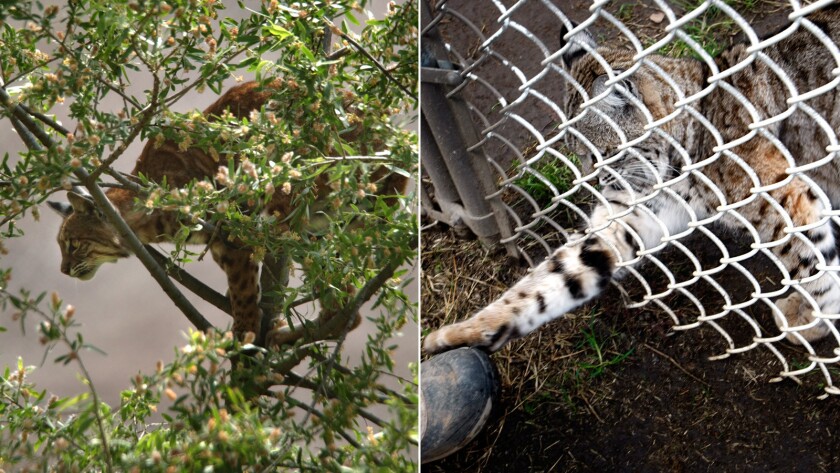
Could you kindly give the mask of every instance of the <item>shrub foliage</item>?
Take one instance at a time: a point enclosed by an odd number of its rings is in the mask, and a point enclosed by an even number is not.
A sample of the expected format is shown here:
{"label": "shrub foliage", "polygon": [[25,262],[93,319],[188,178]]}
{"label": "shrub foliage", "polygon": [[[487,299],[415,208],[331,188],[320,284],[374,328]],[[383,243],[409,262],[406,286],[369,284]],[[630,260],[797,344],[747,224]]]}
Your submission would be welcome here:
{"label": "shrub foliage", "polygon": [[[0,263],[0,306],[17,320],[39,319],[42,342],[60,354],[54,361],[78,370],[88,390],[67,399],[51,395],[26,380],[32,368],[22,361],[0,373],[0,471],[270,471],[274,470],[381,471],[416,471],[416,380],[401,380],[399,389],[384,388],[381,378],[394,371],[389,339],[417,314],[405,292],[405,266],[415,255],[417,232],[413,195],[374,196],[370,173],[379,166],[410,176],[416,167],[416,135],[409,130],[416,104],[417,3],[390,4],[386,15],[373,20],[364,1],[306,0],[290,4],[274,0],[235,5],[217,0],[122,1],[72,0],[60,7],[27,1],[0,4],[0,99],[3,122],[14,126],[28,151],[0,160],[0,256],[6,239],[26,237],[17,223],[28,214],[38,219],[39,205],[76,186],[85,187],[101,208],[104,186],[125,186],[138,190],[137,208],[179,210],[183,226],[167,259],[142,258],[152,278],[159,268],[174,276],[199,254],[184,244],[190,230],[213,227],[255,248],[255,258],[271,260],[279,283],[263,292],[273,316],[285,318],[300,335],[294,346],[275,351],[239,344],[224,327],[212,328],[165,277],[158,280],[196,328],[172,362],[127,382],[119,405],[110,406],[100,400],[83,363],[91,348],[75,320],[72,303],[46,288],[8,289],[15,270]],[[214,179],[177,188],[120,173],[113,168],[133,141],[165,139],[204,149],[228,164]],[[208,122],[199,112],[177,113],[174,106],[188,91],[208,89],[219,94],[233,79],[283,82],[273,99],[278,106],[252,114],[249,119]],[[378,313],[361,362],[350,367],[340,349],[349,329],[360,305],[370,300]],[[328,331],[314,317],[302,317],[303,307],[328,292],[342,304]],[[295,194],[293,213],[280,217],[258,212],[274,191]],[[326,174],[331,185],[328,197],[315,202],[312,181]],[[53,109],[62,104],[69,112],[70,121],[57,121]],[[104,97],[118,97],[122,106],[115,110],[102,105]],[[284,284],[289,270],[303,282],[295,288]],[[203,297],[225,300],[206,288],[193,288]],[[386,406],[390,415],[373,414],[373,406]],[[157,411],[162,400],[174,406]],[[241,20],[226,15],[235,8]]]}

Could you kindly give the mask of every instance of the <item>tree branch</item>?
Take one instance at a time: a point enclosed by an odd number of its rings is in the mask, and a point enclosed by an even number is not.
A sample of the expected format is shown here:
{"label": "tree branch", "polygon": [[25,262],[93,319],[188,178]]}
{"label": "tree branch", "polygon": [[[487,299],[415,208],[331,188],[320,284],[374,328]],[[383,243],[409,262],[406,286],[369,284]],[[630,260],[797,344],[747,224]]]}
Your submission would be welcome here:
{"label": "tree branch", "polygon": [[9,117],[15,130],[21,138],[28,149],[37,149],[40,147],[38,142],[34,135],[24,126],[18,118],[11,114]]}
{"label": "tree branch", "polygon": [[40,145],[32,140],[33,135],[44,147],[50,148],[53,143],[48,134],[32,120],[31,116],[25,112],[19,104],[13,104],[11,97],[6,90],[4,85],[0,89],[0,102],[10,115],[9,116],[12,121],[14,126],[16,118],[22,126],[20,130],[16,125],[15,127],[29,150],[42,150]]}
{"label": "tree branch", "polygon": [[174,279],[190,291],[229,315],[233,314],[229,298],[222,294],[216,291],[199,280],[186,271],[177,266],[170,264],[170,260],[164,255],[149,245],[145,245],[146,249],[159,265],[164,268],[168,275]]}
{"label": "tree branch", "polygon": [[128,178],[134,178],[134,176],[117,171],[110,167],[108,167],[105,172],[119,182],[123,187],[128,189],[138,194],[143,194],[146,190],[134,181]]}
{"label": "tree branch", "polygon": [[[105,195],[92,176],[81,167],[72,171],[76,176],[87,188],[99,209],[103,212],[130,248],[169,297],[188,319],[201,331],[206,331],[213,327],[195,308],[183,295],[168,277],[163,269],[148,252],[135,234]],[[18,120],[47,148],[54,146],[54,142],[44,130],[18,105],[12,106],[10,97],[4,88],[0,86],[0,101],[13,118]],[[29,149],[41,151],[42,147],[39,143],[27,138],[29,134],[25,133],[21,136]]]}
{"label": "tree branch", "polygon": [[128,245],[131,250],[139,259],[169,297],[195,327],[202,331],[206,331],[214,327],[204,318],[176,287],[168,277],[165,271],[149,253],[133,231],[114,207],[91,176],[84,169],[78,168],[74,172],[85,185],[98,207],[105,215]]}
{"label": "tree branch", "polygon": [[[319,316],[314,323],[304,323],[294,330],[284,327],[283,338],[284,343],[294,343],[302,338],[308,343],[324,340],[334,336],[350,325],[363,304],[369,300],[386,282],[402,264],[403,262],[393,261],[387,265],[373,278],[368,281],[357,293],[353,299],[340,310],[325,320]],[[306,357],[312,354],[309,346],[300,346],[292,351],[286,358],[277,363],[272,367],[274,371],[286,375]]]}
{"label": "tree branch", "polygon": [[345,56],[349,54],[351,50],[347,47],[343,47],[337,50],[330,53],[326,51],[328,53],[326,57],[324,57],[328,60],[333,60],[338,59]]}
{"label": "tree branch", "polygon": [[33,111],[24,105],[19,105],[25,112],[34,117],[54,130],[66,136],[72,132],[65,128],[57,122],[46,115],[42,113]]}

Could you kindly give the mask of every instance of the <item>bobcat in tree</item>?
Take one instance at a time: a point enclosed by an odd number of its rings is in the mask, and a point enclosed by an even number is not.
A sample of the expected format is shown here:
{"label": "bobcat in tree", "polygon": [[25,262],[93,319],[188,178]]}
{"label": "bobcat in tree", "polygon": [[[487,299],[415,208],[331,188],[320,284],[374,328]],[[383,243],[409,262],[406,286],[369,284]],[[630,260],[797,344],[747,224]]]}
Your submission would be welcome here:
{"label": "bobcat in tree", "polygon": [[[592,234],[572,236],[571,243],[558,249],[499,298],[467,320],[435,330],[424,339],[425,351],[436,352],[459,346],[479,346],[494,351],[597,296],[611,280],[622,276],[621,263],[638,261],[638,251],[663,246],[668,237],[717,220],[726,227],[744,231],[749,241],[769,248],[789,273],[783,276],[797,284],[788,287],[786,297],[776,300],[775,322],[795,344],[818,339],[832,333],[840,340],[832,320],[840,315],[840,281],[835,273],[838,266],[837,240],[828,211],[840,208],[840,167],[836,131],[840,129],[840,94],[836,84],[840,38],[840,7],[834,5],[807,17],[817,34],[803,24],[791,35],[752,54],[744,44],[732,46],[715,60],[716,71],[729,71],[709,81],[713,71],[704,61],[651,55],[634,62],[635,51],[598,46],[586,30],[572,35],[564,45],[563,68],[580,86],[567,82],[566,116],[576,133],[567,133],[568,144],[589,168],[599,162],[602,199],[590,214]],[[822,93],[801,100],[796,97],[819,88]],[[783,71],[782,77],[767,64],[771,62]],[[796,173],[789,169],[814,164]]]}
{"label": "bobcat in tree", "polygon": [[[131,252],[116,230],[96,207],[88,196],[74,192],[68,192],[69,203],[50,202],[50,206],[65,216],[57,238],[62,256],[61,270],[64,274],[84,280],[91,279],[101,264],[130,256]],[[233,332],[240,336],[248,332],[259,335],[261,321],[259,275],[259,267],[252,257],[253,249],[236,242],[231,242],[205,231],[190,234],[189,243],[207,244],[214,260],[226,273],[233,318]],[[154,182],[166,182],[170,188],[182,187],[193,181],[212,180],[226,160],[215,159],[204,150],[194,146],[182,151],[174,141],[165,140],[161,143],[148,142],[131,174],[136,176],[142,174]],[[156,243],[171,240],[181,227],[178,211],[171,211],[138,209],[134,201],[139,197],[133,190],[113,188],[106,192],[106,196],[143,243]],[[252,82],[239,85],[230,89],[203,112],[209,121],[217,120],[226,113],[239,120],[268,105],[274,91],[282,86],[283,81],[279,79],[267,85]],[[376,183],[378,192],[387,195],[402,194],[406,186],[408,178],[380,167],[370,175],[370,182]],[[291,212],[295,195],[277,191],[273,194],[265,210],[282,218]],[[321,173],[315,181],[316,196],[323,197],[329,190],[327,173]],[[358,130],[351,129],[342,137],[352,142],[358,135]],[[363,149],[378,147],[382,144],[360,144]],[[283,340],[268,340],[279,344]]]}

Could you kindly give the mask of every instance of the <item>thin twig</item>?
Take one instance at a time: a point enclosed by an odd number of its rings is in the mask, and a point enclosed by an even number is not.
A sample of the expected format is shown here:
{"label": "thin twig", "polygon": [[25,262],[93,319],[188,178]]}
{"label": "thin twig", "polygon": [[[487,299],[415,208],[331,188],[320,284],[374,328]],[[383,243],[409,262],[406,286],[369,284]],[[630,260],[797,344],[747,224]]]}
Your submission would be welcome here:
{"label": "thin twig", "polygon": [[670,362],[681,371],[693,379],[701,383],[706,386],[709,386],[709,384],[688,371],[677,362],[676,360],[659,350],[644,342],[642,346],[643,346],[651,351],[664,358]]}
{"label": "thin twig", "polygon": [[[105,458],[108,471],[114,471],[109,444],[105,431],[104,424],[100,411],[100,400],[89,372],[81,358],[75,350],[74,351],[76,354],[75,358],[84,377],[93,398],[94,406],[94,414],[100,431],[103,451],[105,454]],[[70,345],[69,341],[65,337],[65,342]]]}
{"label": "thin twig", "polygon": [[[121,183],[113,183],[101,182],[97,184],[103,188],[115,188],[129,190],[133,190],[133,188],[125,186]],[[78,180],[74,180],[69,182],[72,187],[79,187],[85,185]],[[63,187],[59,187],[54,189],[55,192],[65,189]]]}
{"label": "thin twig", "polygon": [[71,134],[71,132],[53,119],[42,113],[31,110],[30,108],[22,104],[20,106],[25,112],[34,117],[54,130],[65,136]]}
{"label": "thin twig", "polygon": [[140,113],[141,116],[138,122],[131,130],[128,135],[120,144],[91,174],[91,179],[96,180],[101,173],[109,168],[125,151],[131,143],[135,140],[142,130],[148,125],[158,108],[158,95],[160,86],[160,82],[157,76],[153,74],[153,85],[151,101]]}
{"label": "thin twig", "polygon": [[[61,324],[53,325],[58,328],[60,335],[60,341],[64,343],[70,351],[72,359],[77,362],[82,373],[82,377],[86,383],[91,393],[93,400],[94,415],[102,444],[103,452],[105,456],[106,471],[113,471],[112,459],[110,450],[108,437],[105,431],[104,422],[99,410],[101,403],[92,379],[79,353],[79,349],[84,347],[76,347],[69,339],[67,333],[67,326]],[[28,308],[36,313],[46,321],[52,324],[55,320],[36,305],[30,305]],[[22,389],[24,383],[20,383],[17,389]],[[47,354],[45,351],[45,358]]]}
{"label": "thin twig", "polygon": [[56,61],[62,57],[60,56],[55,56],[38,64],[33,66],[27,70],[21,71],[17,74],[9,78],[6,82],[8,84],[12,84],[17,81],[37,70],[50,64],[51,63]]}
{"label": "thin twig", "polygon": [[344,156],[336,157],[326,156],[321,159],[329,161],[361,161],[384,162],[390,162],[393,158],[389,155],[384,155],[380,156],[377,155],[373,156]]}
{"label": "thin twig", "polygon": [[[322,363],[318,365],[319,369],[323,372],[330,373],[337,364],[336,361],[347,336],[353,325],[354,317],[349,320],[343,328],[335,346],[332,349],[330,356],[327,358],[326,363]],[[314,387],[314,392],[320,392],[323,396],[328,396],[328,389],[326,385],[328,378],[322,378],[321,383]],[[316,402],[317,396],[313,396],[310,406],[314,408]],[[309,413],[307,413],[302,422],[306,423],[308,420]]]}
{"label": "thin twig", "polygon": [[315,294],[313,295],[307,296],[290,303],[288,307],[289,309],[294,308],[304,304],[313,302],[319,299],[319,295]]}
{"label": "thin twig", "polygon": [[350,48],[344,47],[341,48],[331,53],[327,54],[326,59],[329,60],[333,60],[338,59],[347,55],[351,52]]}
{"label": "thin twig", "polygon": [[323,21],[330,27],[331,31],[344,39],[366,57],[385,75],[387,79],[394,83],[399,88],[409,97],[416,101],[417,99],[416,95],[393,77],[387,69],[360,44],[344,32],[328,19],[324,18]]}
{"label": "thin twig", "polygon": [[97,80],[102,84],[109,88],[112,91],[120,95],[123,100],[129,103],[138,109],[143,109],[142,105],[131,97],[126,94],[121,88],[114,85],[100,77],[97,77]]}
{"label": "thin twig", "polygon": [[[328,420],[323,413],[313,408],[311,408],[305,404],[293,398],[287,396],[286,399],[290,405],[300,408],[312,413],[322,421],[326,421]],[[362,449],[362,445],[357,442],[354,438],[342,430],[337,428],[337,433],[356,449]],[[378,460],[374,458],[375,463],[379,464]]]}
{"label": "thin twig", "polygon": [[[181,99],[184,95],[197,86],[203,81],[203,77],[200,77],[176,93],[169,96],[163,104],[167,107],[171,107],[176,102]],[[232,61],[237,56],[245,52],[248,48],[244,46],[232,52],[230,56],[219,62],[221,63],[226,63]]]}
{"label": "thin twig", "polygon": [[[285,374],[284,381],[280,384],[292,387],[302,387],[302,388],[315,391],[320,387],[308,379],[302,377],[292,372]],[[359,414],[364,418],[375,424],[379,427],[384,427],[387,422],[383,419],[370,412],[363,409],[359,409]],[[340,398],[332,389],[327,389],[326,392],[327,397],[340,400]],[[382,396],[375,399],[382,404],[387,401],[386,397]],[[413,439],[409,439],[410,442],[416,445],[417,441]]]}
{"label": "thin twig", "polygon": [[[392,390],[383,386],[376,386],[375,389],[385,395],[395,397],[399,399],[403,402],[407,404],[411,404],[413,403],[409,398],[402,394],[398,392]],[[343,374],[347,375],[351,375],[353,374],[351,370],[343,366],[340,365],[335,367],[336,370]],[[323,358],[320,354],[316,354],[312,357],[317,360],[322,360]],[[400,379],[406,382],[412,382],[401,378]],[[385,373],[391,375],[397,377],[392,373]]]}

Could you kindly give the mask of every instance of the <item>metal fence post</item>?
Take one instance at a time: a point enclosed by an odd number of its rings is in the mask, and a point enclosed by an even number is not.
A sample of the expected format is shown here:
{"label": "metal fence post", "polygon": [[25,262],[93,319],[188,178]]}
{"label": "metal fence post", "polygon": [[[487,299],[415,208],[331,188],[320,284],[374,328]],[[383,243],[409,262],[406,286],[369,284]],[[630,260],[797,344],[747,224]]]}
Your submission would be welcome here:
{"label": "metal fence post", "polygon": [[[432,21],[431,9],[425,0],[421,8],[421,19],[425,62],[421,68],[421,87],[422,167],[434,185],[436,198],[446,222],[456,226],[463,223],[486,244],[498,244],[499,240],[512,236],[511,227],[503,204],[498,196],[487,198],[498,190],[489,164],[481,149],[469,149],[480,140],[467,106],[459,97],[447,98],[447,90],[463,80],[449,62],[446,50]],[[515,258],[519,256],[516,246],[511,242],[504,245],[508,253]]]}

